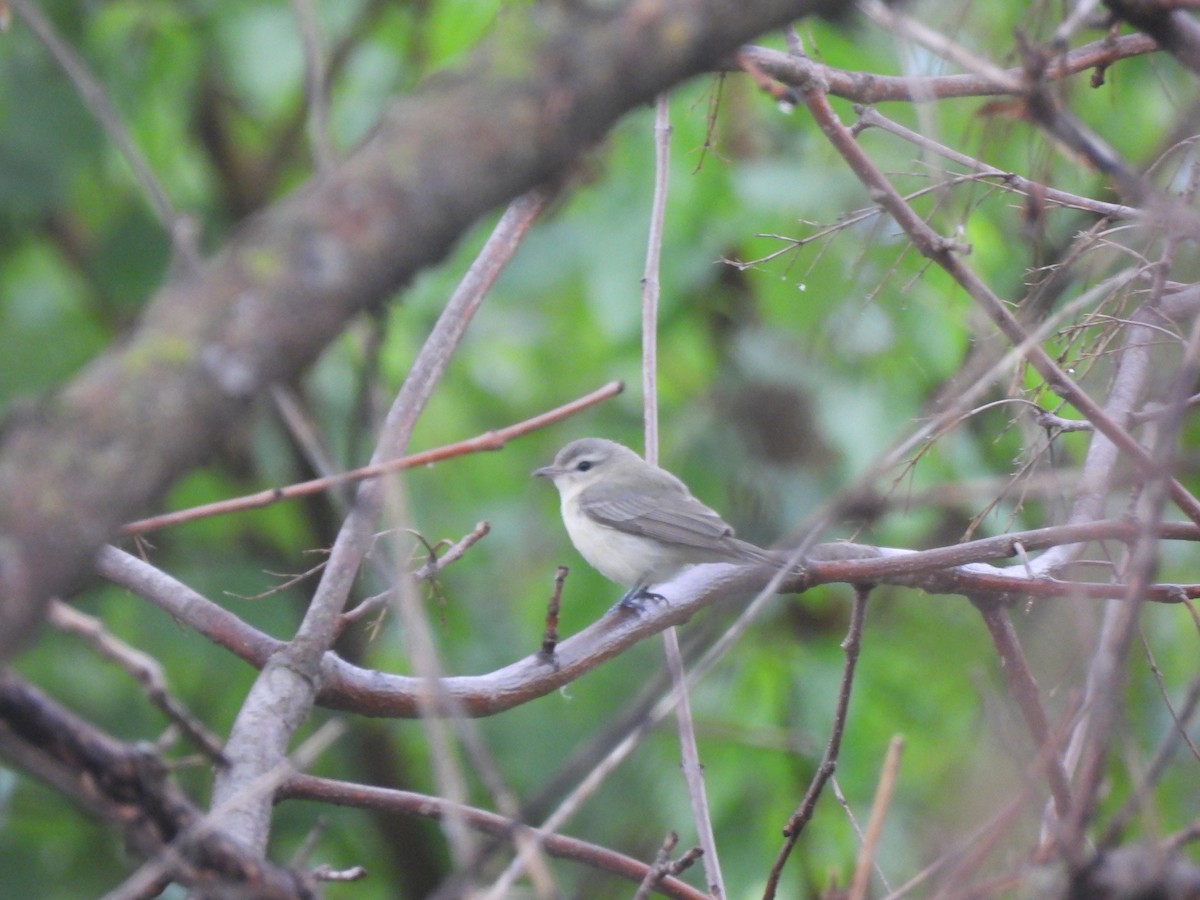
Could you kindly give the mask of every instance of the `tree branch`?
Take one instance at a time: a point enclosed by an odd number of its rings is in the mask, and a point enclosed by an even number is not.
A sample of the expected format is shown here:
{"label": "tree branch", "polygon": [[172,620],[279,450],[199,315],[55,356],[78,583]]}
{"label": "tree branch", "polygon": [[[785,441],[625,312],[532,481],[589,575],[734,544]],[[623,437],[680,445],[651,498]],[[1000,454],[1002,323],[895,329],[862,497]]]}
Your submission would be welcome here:
{"label": "tree branch", "polygon": [[169,878],[200,891],[245,892],[240,895],[267,898],[311,898],[317,895],[305,876],[262,860],[246,847],[213,828],[187,798],[168,781],[162,761],[144,749],[118,742],[9,672],[0,672],[0,754],[50,785],[119,831],[131,849],[148,860],[156,860]]}

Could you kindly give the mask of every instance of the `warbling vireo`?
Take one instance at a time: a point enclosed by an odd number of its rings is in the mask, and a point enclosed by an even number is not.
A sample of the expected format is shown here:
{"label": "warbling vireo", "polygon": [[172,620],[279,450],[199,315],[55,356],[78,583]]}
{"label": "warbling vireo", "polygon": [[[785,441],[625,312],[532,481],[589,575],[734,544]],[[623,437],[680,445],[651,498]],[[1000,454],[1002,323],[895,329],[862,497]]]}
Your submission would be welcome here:
{"label": "warbling vireo", "polygon": [[637,598],[650,596],[647,586],[666,582],[689,565],[714,562],[761,563],[772,560],[768,552],[735,537],[732,529],[717,513],[693,497],[685,484],[672,474],[643,460],[636,452],[614,441],[589,437],[569,443],[558,452],[552,465],[534,470],[533,476],[550,478],[561,495],[562,518],[573,544],[588,563],[609,579],[629,589],[619,605],[638,609]]}

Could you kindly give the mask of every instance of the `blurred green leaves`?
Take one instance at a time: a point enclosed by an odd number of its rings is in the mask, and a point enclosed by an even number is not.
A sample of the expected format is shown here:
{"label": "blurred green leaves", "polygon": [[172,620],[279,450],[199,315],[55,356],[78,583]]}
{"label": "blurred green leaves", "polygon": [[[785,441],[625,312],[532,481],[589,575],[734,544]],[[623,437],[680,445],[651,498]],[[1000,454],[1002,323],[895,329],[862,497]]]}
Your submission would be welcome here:
{"label": "blurred green leaves", "polygon": [[[671,182],[664,240],[658,374],[662,461],[755,541],[802,533],[818,511],[926,421],[964,362],[987,352],[994,332],[952,282],[905,242],[800,111],[788,116],[734,74],[699,78],[673,92]],[[589,154],[486,301],[417,428],[414,451],[518,422],[619,377],[628,385],[622,397],[493,453],[461,458],[400,476],[408,519],[389,523],[437,545],[489,520],[492,533],[421,592],[448,673],[485,673],[536,651],[556,564],[571,565],[561,622],[566,635],[597,619],[620,594],[578,559],[560,526],[557,495],[528,474],[571,438],[597,433],[641,448],[641,293],[653,167],[652,116],[636,110]],[[43,395],[122,335],[169,270],[170,247],[124,163],[40,45],[18,23],[0,45],[0,409]],[[299,27],[287,3],[115,3],[47,6],[97,73],[174,204],[200,221],[204,247],[219,247],[244,216],[310,177]],[[851,808],[864,818],[887,742],[898,731],[909,741],[885,863],[911,873],[960,825],[978,823],[994,795],[1018,788],[1029,758],[980,620],[965,600],[882,589],[872,599],[839,780]],[[732,896],[752,896],[826,741],[840,673],[848,589],[828,588],[777,601],[694,695],[708,782]],[[1027,460],[1051,471],[1077,464],[1088,438],[1072,434],[1048,452],[1015,403],[971,415],[937,440],[919,442],[819,534],[913,549],[956,540]],[[439,69],[461,65],[477,42],[503,26],[505,3],[441,0],[386,4],[318,2],[327,48],[338,52],[330,94],[333,145],[349,150],[395,97]],[[146,555],[185,583],[281,639],[305,610],[311,580],[259,600],[247,599],[320,562],[340,518],[337,505],[320,498],[194,524],[152,537]],[[493,223],[484,222],[378,315],[356,322],[295,387],[336,466],[365,463],[383,413],[441,308]],[[969,265],[1014,306],[1084,219],[1047,206],[1044,236],[1030,227],[1022,198],[956,177],[955,167],[877,130],[860,141],[938,230],[970,246]],[[535,793],[563,761],[599,736],[662,665],[651,641],[556,694],[479,725],[503,775],[523,799]],[[251,669],[127,594],[93,584],[77,601],[121,638],[161,659],[172,688],[219,733],[228,728],[252,675]],[[686,829],[688,816],[672,729],[662,728],[566,830],[650,858],[668,828]],[[63,808],[40,818],[41,787],[0,779],[0,869],[85,895],[107,890],[120,868],[79,866],[81,849],[108,839]],[[995,165],[1099,197],[1101,179],[980,99],[921,106],[886,104],[882,112]],[[1065,89],[1076,111],[1099,130],[1118,107],[1122,125],[1103,134],[1133,160],[1151,161],[1179,107],[1172,62],[1159,55],[1116,65],[1098,90],[1075,78]],[[21,659],[20,670],[126,738],[153,740],[163,725],[129,681],[72,639],[54,635]],[[175,509],[305,478],[315,473],[266,403],[207,469],[184,480],[163,503]],[[875,73],[942,71],[946,66],[862,24],[845,31],[814,22],[801,30],[811,54],[836,67]],[[789,873],[793,887],[852,867],[858,838],[827,796],[801,849],[803,874]],[[1071,669],[1037,638],[1096,620],[1097,603],[1014,610],[1053,692]],[[325,843],[334,864],[387,868],[387,831],[366,815],[339,812]],[[962,14],[974,47],[1011,47],[1016,24],[1051,27],[1019,5],[973,5]],[[402,632],[391,614],[347,639],[346,654],[391,672],[409,669]],[[979,534],[1043,524],[1069,500],[1064,489],[1025,501],[1014,490],[979,525]],[[437,791],[419,724],[391,721],[381,731],[414,790]],[[1189,675],[1194,647],[1177,642],[1178,616],[1158,609],[1148,626],[1159,662],[1179,680]],[[1131,687],[1139,753],[1167,726],[1144,680]],[[1017,394],[1052,408],[1055,400],[1032,373],[1007,371],[976,405]],[[1112,245],[1095,251],[1064,303],[1135,251]],[[1100,386],[1111,370],[1066,337],[1055,348]],[[303,806],[282,818],[277,840],[294,847],[319,814]],[[352,736],[323,763],[353,779],[364,767]],[[392,896],[388,885],[368,882],[330,896]],[[586,889],[588,873],[562,865],[567,894]],[[728,617],[716,609],[683,630],[685,636]],[[414,538],[406,567],[421,564],[425,546]],[[928,500],[941,487],[962,489],[952,501]],[[1181,786],[1175,820],[1195,795]],[[364,574],[359,597],[381,588]]]}

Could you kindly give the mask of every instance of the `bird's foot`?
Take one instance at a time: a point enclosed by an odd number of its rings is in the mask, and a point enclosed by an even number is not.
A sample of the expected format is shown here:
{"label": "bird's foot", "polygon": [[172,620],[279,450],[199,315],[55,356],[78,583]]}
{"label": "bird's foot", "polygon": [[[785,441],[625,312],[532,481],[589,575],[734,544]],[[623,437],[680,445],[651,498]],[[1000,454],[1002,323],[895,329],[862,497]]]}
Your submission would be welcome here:
{"label": "bird's foot", "polygon": [[615,606],[610,611],[624,610],[640,614],[646,610],[642,601],[654,601],[663,602],[666,598],[662,595],[648,590],[646,586],[635,586],[625,593]]}

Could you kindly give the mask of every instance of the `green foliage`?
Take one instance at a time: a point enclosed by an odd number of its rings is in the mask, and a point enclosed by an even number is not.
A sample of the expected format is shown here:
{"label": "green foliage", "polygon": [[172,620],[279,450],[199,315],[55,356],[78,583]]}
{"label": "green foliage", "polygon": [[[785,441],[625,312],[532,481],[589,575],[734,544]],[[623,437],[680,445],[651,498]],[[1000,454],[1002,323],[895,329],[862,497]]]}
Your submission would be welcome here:
{"label": "green foliage", "polygon": [[[673,93],[671,181],[663,253],[658,375],[662,460],[749,536],[764,543],[803,531],[812,512],[866,473],[930,414],[935,396],[994,332],[963,292],[904,241],[801,112],[786,117],[738,75],[698,78]],[[558,496],[527,474],[570,438],[599,433],[641,448],[641,284],[653,175],[652,114],[633,112],[588,159],[492,291],[418,425],[411,449],[434,447],[519,421],[619,377],[627,383],[622,397],[504,448],[405,474],[408,521],[430,544],[457,540],[483,519],[492,533],[422,592],[447,672],[486,673],[536,651],[555,564],[570,564],[561,623],[566,635],[597,619],[619,594],[576,556],[558,522]],[[122,334],[167,274],[169,244],[119,154],[43,50],[18,23],[0,60],[0,410],[57,386]],[[171,200],[202,223],[206,246],[219,247],[245,215],[308,178],[302,47],[288,4],[104,3],[78,19],[63,3],[50,6],[105,86]],[[873,596],[838,783],[860,823],[867,816],[888,739],[903,733],[908,747],[882,856],[885,869],[909,877],[959,828],[972,828],[1021,784],[1034,759],[980,618],[964,600],[890,588]],[[732,897],[755,896],[779,846],[779,829],[802,797],[827,739],[840,679],[848,588],[779,599],[693,696],[714,817]],[[1068,494],[1022,497],[1024,475],[1079,464],[1087,436],[1065,435],[1053,448],[1012,403],[990,409],[915,447],[873,483],[871,496],[820,534],[913,549],[1060,520]],[[304,610],[312,579],[263,599],[248,600],[322,560],[339,518],[335,504],[318,499],[197,523],[152,537],[147,555],[157,565],[277,638],[287,639]],[[435,0],[370,11],[371,3],[318,4],[328,43],[351,42],[330,90],[333,145],[348,149],[369,131],[390,97],[444,67],[456,65],[503,20],[505,3]],[[337,466],[364,464],[379,420],[446,299],[493,223],[485,222],[376,319],[363,319],[331,346],[299,389]],[[1020,300],[1053,250],[1082,226],[1079,213],[1047,208],[1044,236],[1030,236],[1018,200],[983,181],[946,187],[943,163],[876,129],[860,141],[931,221],[970,247],[969,264],[1009,304]],[[530,798],[663,668],[652,640],[553,695],[477,724],[502,776],[518,798]],[[106,891],[127,871],[113,832],[87,822],[38,784],[0,774],[0,868],[5,896],[86,896]],[[162,660],[170,686],[216,733],[226,735],[254,672],[134,596],[92,585],[78,601],[113,634]],[[649,860],[669,829],[691,832],[673,725],[663,725],[564,830]],[[988,113],[975,98],[922,107],[883,105],[882,112],[993,164],[1096,197],[1101,177],[1060,156],[1027,124]],[[131,683],[73,638],[49,635],[20,660],[19,671],[125,740],[153,740],[166,724]],[[1119,106],[1123,127],[1103,131],[1122,155],[1149,163],[1179,109],[1162,85],[1177,69],[1162,56],[1122,62],[1098,90],[1076,77],[1066,87],[1072,107],[1098,130]],[[180,508],[309,477],[309,467],[268,408],[206,468],[181,481],[163,505]],[[320,816],[327,819],[318,861],[386,874],[328,892],[331,897],[394,896],[387,833],[365,813],[295,805],[280,813],[274,845],[293,850]],[[790,897],[850,877],[859,839],[827,793],[787,876]],[[805,26],[813,54],[832,66],[879,73],[942,71],[931,58],[906,59],[878,29]],[[1045,636],[1070,633],[1065,613],[1019,608],[1012,612],[1047,691],[1079,679]],[[408,778],[398,788],[438,792],[420,723],[388,722],[380,739]],[[1194,672],[1194,643],[1181,643],[1176,610],[1156,610],[1145,631],[1172,686]],[[1169,721],[1145,672],[1130,687],[1130,751],[1147,758]],[[374,634],[358,629],[353,654],[383,671],[411,672],[402,631],[389,615]],[[976,4],[964,12],[981,52],[1010,44],[1024,5]],[[1058,403],[1032,370],[1005,377],[973,406],[1014,396],[1052,408]],[[1173,770],[1160,814],[1173,828],[1194,817],[1195,781]],[[365,780],[361,737],[348,736],[319,763],[341,778]],[[1091,341],[1063,336],[1053,348],[1100,386],[1112,368],[1090,360]],[[590,873],[562,863],[554,869],[568,895],[589,896]],[[1088,276],[1100,280],[1133,249],[1097,249]],[[1069,613],[1092,627],[1099,605],[1077,600]],[[183,778],[203,806],[208,777],[193,771]],[[225,129],[223,150],[199,114],[202,108]],[[727,621],[714,610],[682,633]],[[945,503],[927,498],[953,485],[965,493]],[[471,800],[492,806],[475,772]],[[407,865],[447,866],[439,851]],[[1167,554],[1167,569],[1182,572],[1189,561]],[[380,589],[364,575],[360,596]]]}

